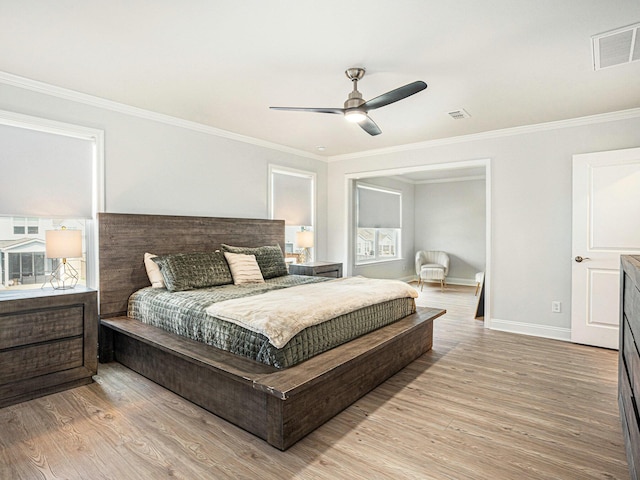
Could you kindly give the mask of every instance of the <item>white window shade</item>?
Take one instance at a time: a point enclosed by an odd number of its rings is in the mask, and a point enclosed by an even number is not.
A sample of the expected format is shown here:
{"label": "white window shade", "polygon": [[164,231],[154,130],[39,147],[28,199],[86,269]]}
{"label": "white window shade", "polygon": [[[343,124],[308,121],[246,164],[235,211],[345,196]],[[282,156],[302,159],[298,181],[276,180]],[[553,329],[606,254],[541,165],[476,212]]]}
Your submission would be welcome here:
{"label": "white window shade", "polygon": [[0,215],[40,217],[92,218],[93,159],[93,141],[23,128],[4,125],[0,125],[0,163],[2,170],[3,186],[0,190]]}
{"label": "white window shade", "polygon": [[357,185],[358,228],[401,228],[401,194],[399,193],[366,186],[361,185]]}
{"label": "white window shade", "polygon": [[274,170],[272,180],[273,215],[271,218],[285,220],[286,225],[309,226],[313,225],[313,195],[312,178],[295,174],[276,172]]}

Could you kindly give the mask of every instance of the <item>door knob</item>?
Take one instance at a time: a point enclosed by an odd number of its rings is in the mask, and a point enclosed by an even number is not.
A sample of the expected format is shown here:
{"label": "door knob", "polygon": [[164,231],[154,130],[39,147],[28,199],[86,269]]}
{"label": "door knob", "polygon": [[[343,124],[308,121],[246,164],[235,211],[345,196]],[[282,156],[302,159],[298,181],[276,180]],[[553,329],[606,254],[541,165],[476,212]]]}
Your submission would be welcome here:
{"label": "door knob", "polygon": [[581,263],[584,260],[588,260],[591,258],[587,257],[577,256],[576,255],[575,260],[577,263]]}

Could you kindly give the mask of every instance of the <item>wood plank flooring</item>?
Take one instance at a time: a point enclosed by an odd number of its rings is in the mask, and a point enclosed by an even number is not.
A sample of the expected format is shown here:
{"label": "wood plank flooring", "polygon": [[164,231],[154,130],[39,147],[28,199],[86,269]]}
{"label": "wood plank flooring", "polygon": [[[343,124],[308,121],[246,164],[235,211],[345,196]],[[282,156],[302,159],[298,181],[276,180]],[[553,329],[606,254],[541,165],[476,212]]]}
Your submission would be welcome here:
{"label": "wood plank flooring", "polygon": [[617,352],[483,329],[482,322],[471,318],[475,309],[474,287],[449,286],[443,294],[436,285],[425,287],[417,304],[448,309],[448,314],[434,322],[434,349],[283,453],[260,440],[115,363],[99,366],[96,383],[9,407],[0,410],[0,479],[281,479],[628,479],[628,474],[617,404]]}

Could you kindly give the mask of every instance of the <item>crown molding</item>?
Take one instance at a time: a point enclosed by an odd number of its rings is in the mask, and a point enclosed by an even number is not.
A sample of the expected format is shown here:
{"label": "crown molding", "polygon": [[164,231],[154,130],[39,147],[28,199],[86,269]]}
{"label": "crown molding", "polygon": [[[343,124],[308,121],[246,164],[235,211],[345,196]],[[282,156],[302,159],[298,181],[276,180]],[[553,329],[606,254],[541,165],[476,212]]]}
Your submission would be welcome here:
{"label": "crown molding", "polygon": [[0,70],[0,84],[16,87],[76,102],[95,107],[101,108],[128,115],[190,130],[253,145],[326,162],[328,157],[314,154],[282,145],[251,137],[195,122],[186,120],[117,102],[99,97],[56,86],[8,73]]}
{"label": "crown molding", "polygon": [[475,181],[482,180],[486,180],[486,175],[474,175],[476,176],[456,177],[448,177],[437,179],[422,180],[414,182],[416,185],[431,184],[449,183],[456,182]]}
{"label": "crown molding", "polygon": [[462,176],[456,177],[451,176],[435,179],[414,180],[412,179],[403,177],[401,173],[397,175],[390,175],[388,178],[404,183],[414,185],[435,184],[444,183],[461,182],[470,181],[485,180],[487,175]]}
{"label": "crown molding", "polygon": [[190,130],[303,157],[326,162],[331,162],[369,157],[430,148],[435,147],[544,131],[581,126],[613,121],[631,119],[640,117],[640,108],[631,109],[564,120],[509,128],[432,140],[341,155],[329,156],[319,155],[210,126],[106,99],[0,71],[0,84],[16,87],[76,102]]}
{"label": "crown molding", "polygon": [[331,162],[363,158],[387,154],[424,149],[468,142],[491,139],[559,129],[589,125],[606,122],[632,119],[640,117],[640,107],[625,110],[544,123],[509,128],[439,139],[365,151],[348,154],[331,156],[327,157],[327,161]]}

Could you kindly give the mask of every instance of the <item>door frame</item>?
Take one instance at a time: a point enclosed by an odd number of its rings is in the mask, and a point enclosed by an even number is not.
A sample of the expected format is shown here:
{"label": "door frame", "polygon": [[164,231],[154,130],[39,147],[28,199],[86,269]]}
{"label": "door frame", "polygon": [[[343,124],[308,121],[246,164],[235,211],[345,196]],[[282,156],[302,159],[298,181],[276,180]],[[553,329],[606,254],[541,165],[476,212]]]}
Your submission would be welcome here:
{"label": "door frame", "polygon": [[354,193],[353,180],[375,177],[399,175],[409,173],[427,171],[440,171],[449,170],[454,171],[461,168],[484,167],[485,171],[485,271],[484,289],[485,291],[484,328],[491,328],[491,277],[492,264],[491,255],[492,250],[491,223],[492,216],[491,203],[491,158],[478,159],[462,161],[421,165],[369,171],[356,172],[345,174],[345,204],[346,210],[344,218],[346,223],[345,228],[346,235],[344,249],[346,253],[346,272],[350,275],[354,259],[353,238]]}

